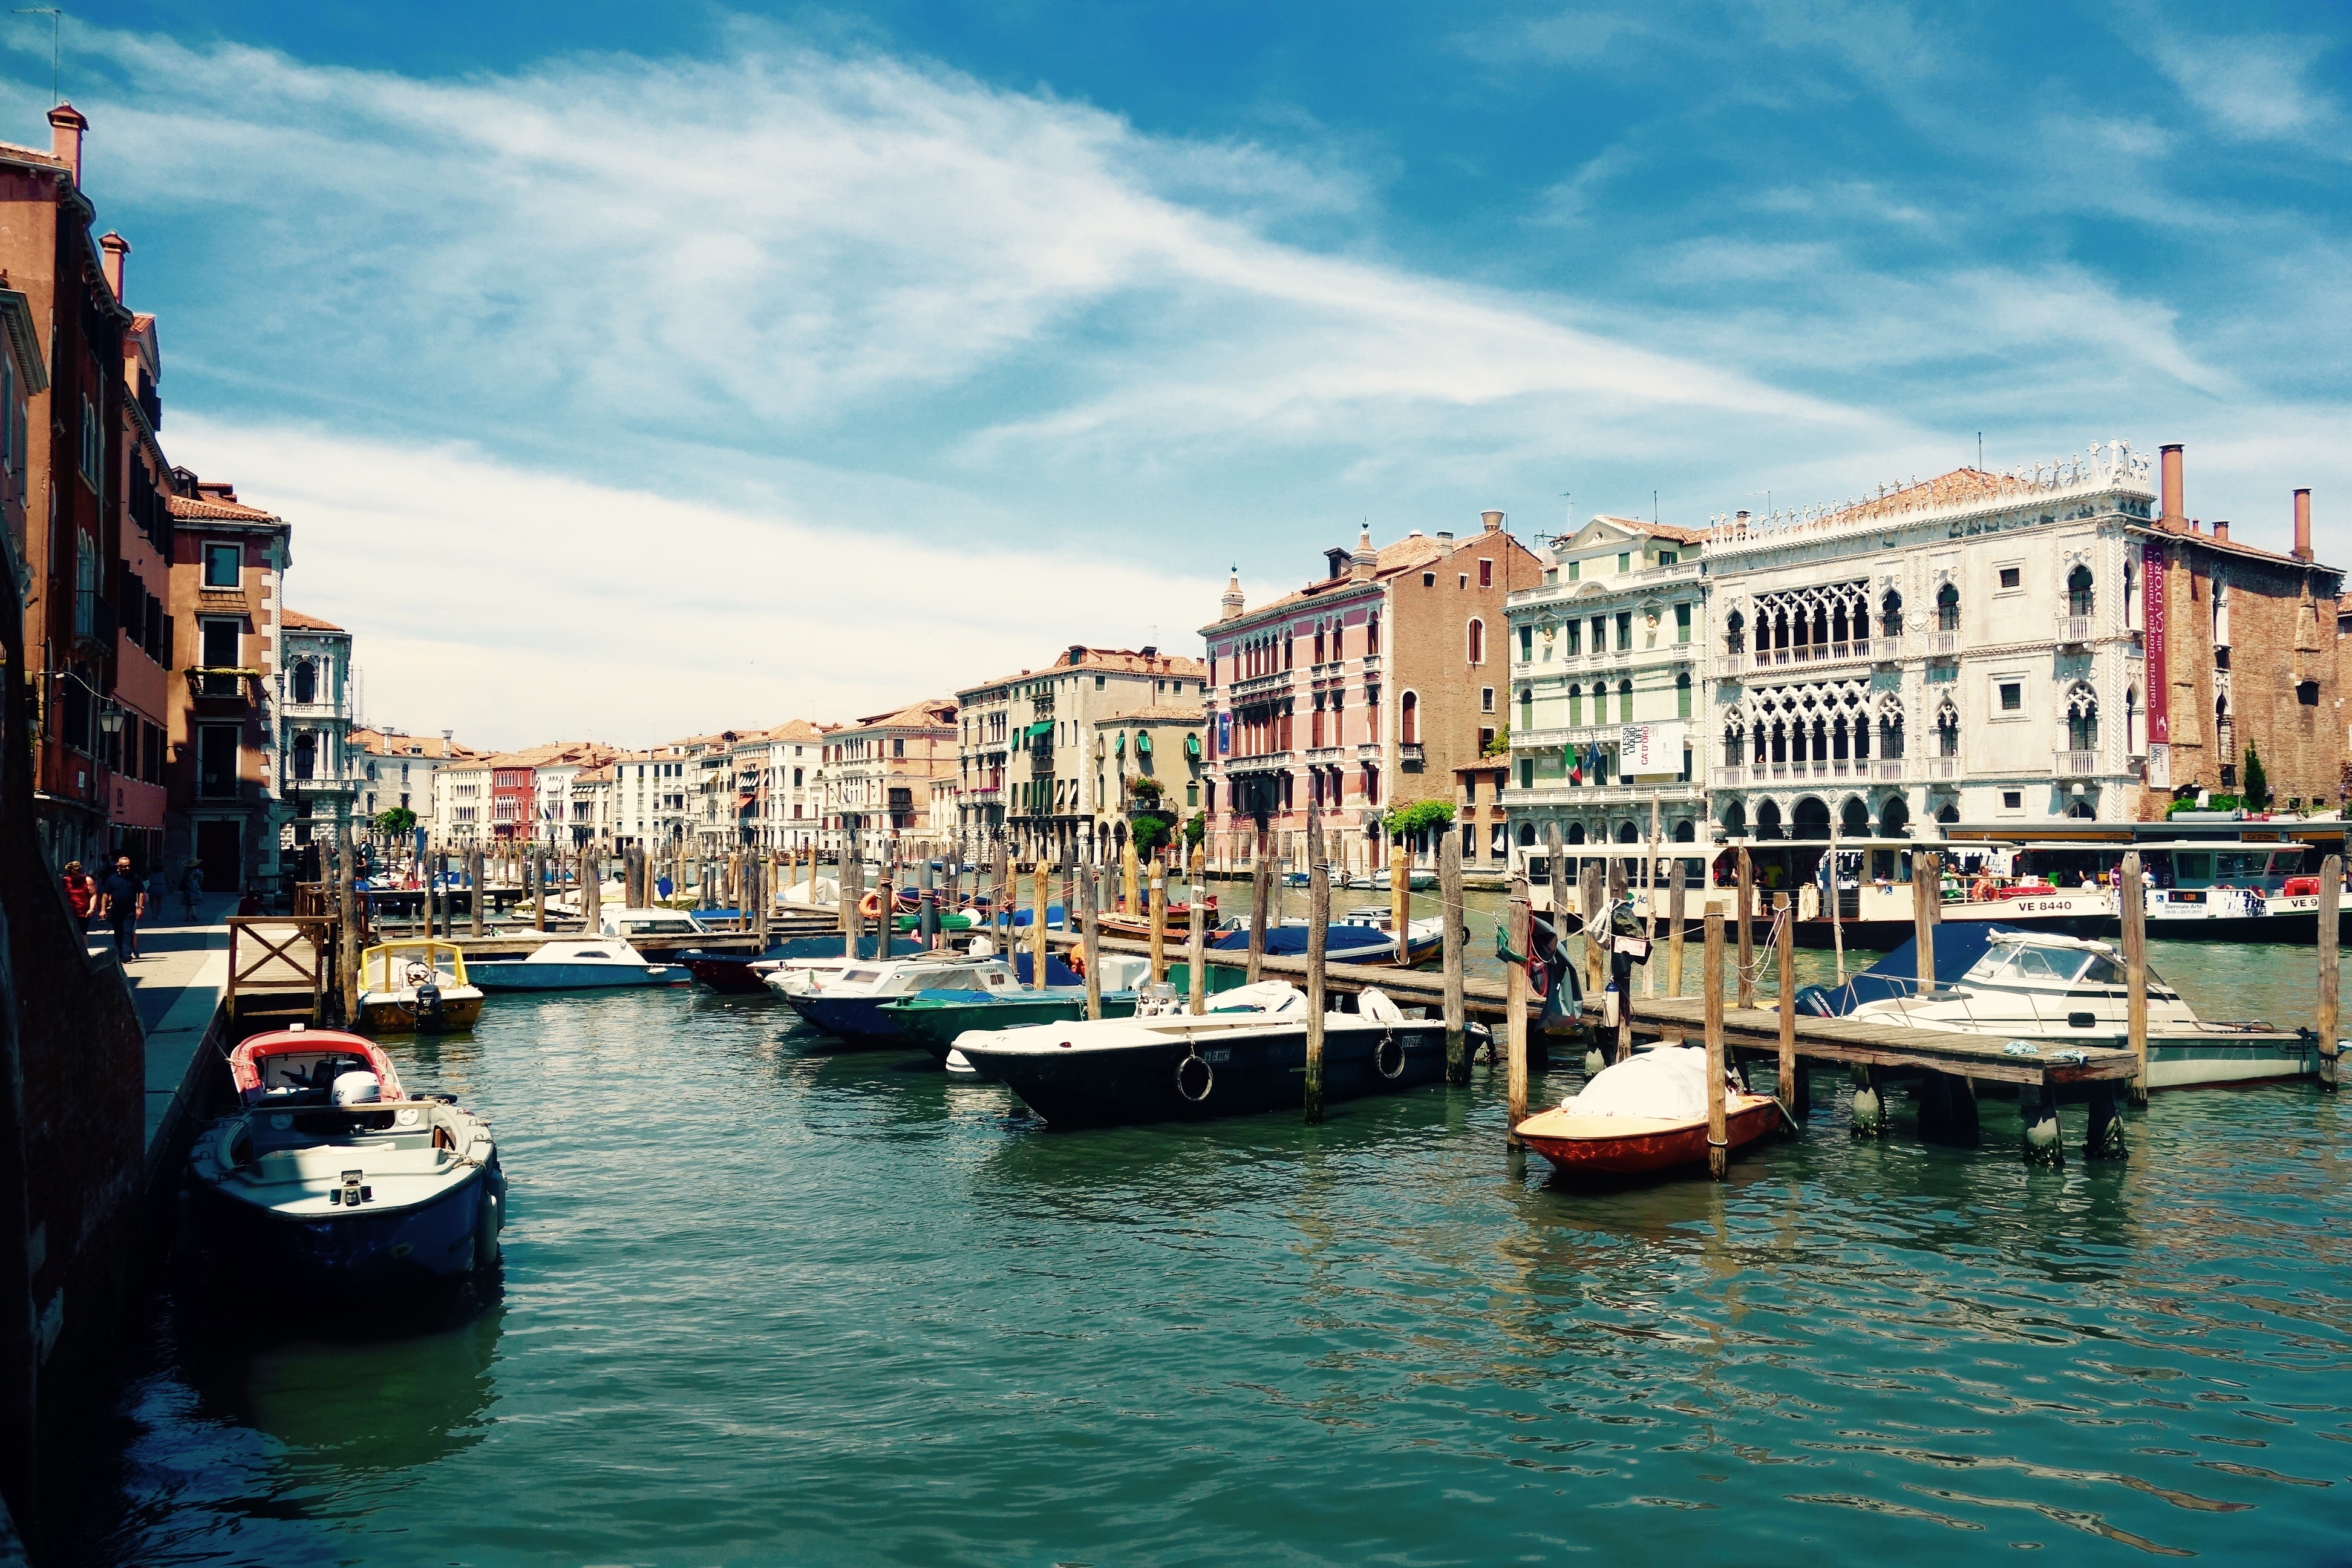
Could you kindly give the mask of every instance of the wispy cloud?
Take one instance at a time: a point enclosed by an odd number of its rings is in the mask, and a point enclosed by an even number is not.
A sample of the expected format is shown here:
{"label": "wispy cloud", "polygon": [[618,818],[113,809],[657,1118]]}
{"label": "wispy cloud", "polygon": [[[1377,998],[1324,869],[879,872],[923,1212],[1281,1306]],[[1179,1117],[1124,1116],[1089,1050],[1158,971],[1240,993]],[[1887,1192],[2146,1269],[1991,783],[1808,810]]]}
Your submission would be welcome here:
{"label": "wispy cloud", "polygon": [[2189,36],[2166,30],[2156,36],[2149,51],[2159,69],[2192,100],[2231,135],[2261,140],[2299,137],[2340,120],[2334,98],[2310,82],[2310,68],[2330,47],[2326,39],[2270,34]]}

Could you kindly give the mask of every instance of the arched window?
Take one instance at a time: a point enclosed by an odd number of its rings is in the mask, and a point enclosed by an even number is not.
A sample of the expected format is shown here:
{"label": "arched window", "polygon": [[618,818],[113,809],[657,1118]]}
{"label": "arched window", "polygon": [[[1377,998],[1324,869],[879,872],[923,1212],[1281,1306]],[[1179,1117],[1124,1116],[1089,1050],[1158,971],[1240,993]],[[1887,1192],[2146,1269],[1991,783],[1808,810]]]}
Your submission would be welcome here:
{"label": "arched window", "polygon": [[1743,615],[1738,611],[1734,611],[1727,616],[1726,624],[1726,641],[1727,652],[1736,656],[1745,651],[1745,622]]}
{"label": "arched window", "polygon": [[1483,664],[1485,657],[1485,630],[1483,619],[1474,618],[1468,622],[1467,637],[1468,662],[1474,666]]}
{"label": "arched window", "polygon": [[1534,699],[1531,686],[1520,689],[1520,724],[1523,732],[1534,728]]}
{"label": "arched window", "polygon": [[1530,847],[1535,845],[1537,837],[1534,824],[1530,821],[1523,821],[1519,824],[1517,841],[1522,847]]}
{"label": "arched window", "polygon": [[1938,808],[1935,818],[1941,824],[1953,824],[1959,820],[1958,811],[1956,803],[1948,799]]}
{"label": "arched window", "polygon": [[1400,743],[1411,746],[1419,742],[1417,718],[1417,693],[1407,689],[1401,697],[1400,709]]}
{"label": "arched window", "polygon": [[2067,605],[2069,616],[2088,616],[2094,613],[2095,598],[2093,575],[2086,566],[2078,564],[2070,572],[2067,581]]}
{"label": "arched window", "polygon": [[309,780],[317,776],[318,738],[314,732],[303,731],[296,736],[294,745],[294,776],[300,780]]}
{"label": "arched window", "polygon": [[1905,757],[1905,720],[1900,709],[1890,700],[1880,712],[1878,755],[1885,760],[1899,760]]}
{"label": "arched window", "polygon": [[1733,800],[1725,808],[1721,817],[1726,837],[1739,838],[1747,836],[1747,820],[1744,804],[1738,800]]}
{"label": "arched window", "polygon": [[1883,597],[1881,605],[1881,635],[1892,638],[1901,636],[1903,605],[1900,595],[1890,589]]}
{"label": "arched window", "polygon": [[2072,752],[2087,752],[2095,751],[2098,743],[2097,703],[2095,694],[2087,683],[2078,681],[2069,689],[2066,714],[2067,749]]}
{"label": "arched window", "polygon": [[1571,683],[1568,692],[1568,722],[1570,727],[1581,726],[1583,722],[1583,689],[1580,683]]}
{"label": "arched window", "polygon": [[1570,845],[1582,845],[1586,840],[1585,829],[1581,823],[1571,823],[1569,827],[1566,842]]}
{"label": "arched window", "polygon": [[1955,707],[1948,696],[1940,705],[1936,722],[1937,752],[1939,757],[1950,758],[1959,755],[1960,722]]}
{"label": "arched window", "polygon": [[318,676],[316,662],[308,658],[296,661],[292,672],[292,702],[301,705],[309,705],[317,701]]}
{"label": "arched window", "polygon": [[1956,585],[1946,582],[1936,595],[1937,630],[1946,632],[1956,632],[1959,627],[1959,596]]}
{"label": "arched window", "polygon": [[2144,753],[2142,721],[2137,687],[2127,688],[2126,695],[2126,750],[2128,755],[2138,756]]}
{"label": "arched window", "polygon": [[1692,716],[1692,688],[1690,677],[1687,672],[1677,674],[1676,684],[1677,717],[1687,720]]}
{"label": "arched window", "polygon": [[1630,679],[1621,680],[1619,687],[1619,718],[1621,722],[1632,722],[1633,718],[1633,683]]}

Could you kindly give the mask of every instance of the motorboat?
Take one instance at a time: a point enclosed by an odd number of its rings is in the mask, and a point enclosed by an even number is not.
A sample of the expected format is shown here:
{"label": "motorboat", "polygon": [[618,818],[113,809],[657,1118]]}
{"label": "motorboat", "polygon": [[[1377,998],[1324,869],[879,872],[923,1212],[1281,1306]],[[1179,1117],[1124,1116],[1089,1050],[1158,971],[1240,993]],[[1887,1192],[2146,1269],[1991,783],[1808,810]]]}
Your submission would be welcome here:
{"label": "motorboat", "polygon": [[485,994],[470,982],[462,951],[453,943],[432,940],[409,939],[391,941],[364,949],[359,958],[358,1027],[373,1034],[398,1033],[438,1034],[470,1030],[479,1018]]}
{"label": "motorboat", "polygon": [[409,1097],[383,1049],[359,1035],[296,1027],[257,1035],[235,1047],[227,1060],[238,1109],[205,1128],[195,1141],[190,1169],[206,1241],[239,1257],[274,1284],[349,1289],[437,1280],[496,1269],[506,1207],[504,1178],[488,1124],[442,1095]]}
{"label": "motorboat", "polygon": [[[798,968],[780,972],[769,982],[813,1027],[846,1041],[877,1044],[905,1043],[898,1016],[883,1010],[886,1003],[934,990],[1007,994],[1021,990],[1025,963],[997,956],[978,957],[950,953],[927,953],[907,958],[845,964],[838,971]],[[1070,987],[1078,977],[1049,955],[1048,986]]]}
{"label": "motorboat", "polygon": [[642,936],[672,936],[709,934],[709,929],[691,911],[663,907],[604,910],[600,914],[600,934],[625,939]]}
{"label": "motorboat", "polygon": [[[960,1036],[974,1030],[988,1031],[1080,1019],[1086,1017],[1086,989],[1082,985],[1029,989],[961,990],[929,989],[881,1004],[880,1012],[894,1020],[901,1035],[945,1062]],[[1149,979],[1149,960],[1136,956],[1105,953],[1097,959],[1103,969],[1098,994],[1103,1017],[1130,1017],[1137,1010],[1139,986]]]}
{"label": "motorboat", "polygon": [[[1645,1049],[1595,1074],[1579,1093],[1552,1110],[1530,1116],[1512,1130],[1516,1139],[1542,1154],[1561,1174],[1632,1177],[1706,1165],[1709,1147],[1706,1050],[1700,1047],[1660,1047]],[[1772,1097],[1750,1093],[1727,1071],[1725,1090],[1727,1152],[1735,1152],[1769,1133],[1782,1120],[1781,1108]]]}
{"label": "motorboat", "polygon": [[[1326,925],[1325,954],[1328,961],[1373,965],[1396,965],[1395,941],[1387,929],[1389,910],[1360,910],[1347,919]],[[1302,957],[1307,952],[1310,927],[1304,919],[1291,919],[1267,928],[1263,952],[1276,956]],[[1407,967],[1430,956],[1442,946],[1442,924],[1433,919],[1409,923]],[[1206,945],[1219,952],[1244,952],[1249,946],[1250,925],[1246,917],[1238,917],[1213,935]]]}
{"label": "motorboat", "polygon": [[[2103,942],[2046,931],[1979,923],[1936,928],[1932,982],[1919,980],[1915,940],[1839,987],[1805,986],[1795,999],[1798,1011],[1814,1016],[1857,1017],[1907,1026],[2002,1038],[2015,1054],[2045,1056],[2073,1047],[2124,1047],[2128,1042],[2128,991],[2124,960],[2116,949]],[[2151,967],[2146,973],[2148,1083],[2151,1089],[2246,1082],[2315,1075],[2320,1044],[2311,1031],[2282,1031],[2262,1022],[2231,1023],[2204,1020]]]}
{"label": "motorboat", "polygon": [[522,960],[475,962],[469,972],[484,991],[550,991],[689,984],[693,975],[682,965],[650,963],[625,941],[607,936],[551,940],[542,943]]}
{"label": "motorboat", "polygon": [[[696,948],[676,953],[675,961],[688,970],[696,982],[721,994],[767,994],[766,975],[795,961],[846,960],[842,935],[829,934],[789,939],[756,954],[709,952]],[[920,942],[911,937],[893,939],[892,956],[911,955],[921,951]],[[860,957],[871,961],[879,946],[879,937],[870,933],[858,937]]]}
{"label": "motorboat", "polygon": [[[1216,1010],[1199,1016],[1172,1009],[1173,992],[1162,984],[1130,1019],[1081,1020],[961,1035],[953,1047],[979,1073],[1003,1081],[1049,1124],[1076,1125],[1197,1119],[1297,1107],[1302,1103],[1308,1020],[1305,994],[1286,982],[1267,981],[1219,994]],[[1437,1082],[1445,1071],[1445,1029],[1442,1019],[1412,1019],[1378,990],[1365,991],[1355,1013],[1327,1012],[1323,1023],[1324,1099],[1329,1103]],[[1489,1042],[1488,1031],[1475,1023],[1466,1029],[1473,1052]]]}
{"label": "motorboat", "polygon": [[[1407,890],[1428,890],[1437,888],[1439,879],[1435,871],[1423,868],[1410,868],[1407,873]],[[1391,891],[1394,889],[1391,868],[1383,867],[1373,871],[1364,883],[1373,890]]]}

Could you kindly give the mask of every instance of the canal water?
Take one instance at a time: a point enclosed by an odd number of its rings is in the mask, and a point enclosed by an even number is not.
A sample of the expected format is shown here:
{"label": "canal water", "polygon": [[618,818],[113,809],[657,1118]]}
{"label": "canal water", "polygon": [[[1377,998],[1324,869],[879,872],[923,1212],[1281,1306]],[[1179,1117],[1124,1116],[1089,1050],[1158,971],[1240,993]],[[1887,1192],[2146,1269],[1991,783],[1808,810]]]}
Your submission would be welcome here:
{"label": "canal water", "polygon": [[[1185,1127],[1047,1132],[997,1089],[888,1052],[836,1054],[770,999],[647,993],[495,1000],[473,1036],[392,1046],[412,1087],[454,1092],[495,1119],[512,1191],[502,1291],[418,1333],[391,1336],[312,1321],[301,1300],[224,1321],[174,1272],[126,1356],[73,1560],[109,1564],[1128,1564],[1989,1561],[2043,1549],[2062,1562],[2341,1562],[2352,1495],[2352,1256],[2347,1107],[2308,1086],[2169,1094],[2128,1120],[2129,1162],[2028,1170],[2011,1109],[1989,1103],[1980,1150],[1923,1148],[1899,1106],[1894,1139],[1853,1143],[1842,1090],[1820,1074],[1810,1134],[1739,1158],[1730,1180],[1572,1191],[1506,1163],[1497,1081],[1341,1105],[1320,1129],[1279,1115]],[[2310,950],[2159,948],[2154,962],[2210,1015],[2307,1021]]]}

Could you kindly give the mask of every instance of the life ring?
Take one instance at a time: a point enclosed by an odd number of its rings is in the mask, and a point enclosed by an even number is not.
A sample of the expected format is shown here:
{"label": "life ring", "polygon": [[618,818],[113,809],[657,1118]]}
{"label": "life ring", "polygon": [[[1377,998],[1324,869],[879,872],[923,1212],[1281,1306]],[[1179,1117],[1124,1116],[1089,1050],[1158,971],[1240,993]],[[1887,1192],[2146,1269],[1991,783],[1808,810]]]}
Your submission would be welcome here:
{"label": "life ring", "polygon": [[1385,1033],[1373,1049],[1371,1060],[1375,1071],[1382,1080],[1393,1082],[1401,1079],[1405,1069],[1405,1048],[1393,1033]]}
{"label": "life ring", "polygon": [[880,914],[881,907],[878,894],[869,890],[862,898],[858,906],[859,914],[871,920]]}
{"label": "life ring", "polygon": [[1174,1068],[1174,1083],[1180,1097],[1193,1104],[1204,1103],[1213,1088],[1213,1070],[1204,1058],[1194,1053],[1179,1060]]}
{"label": "life ring", "polygon": [[1539,1001],[1548,994],[1549,981],[1549,966],[1538,956],[1531,952],[1526,962],[1531,994]]}

